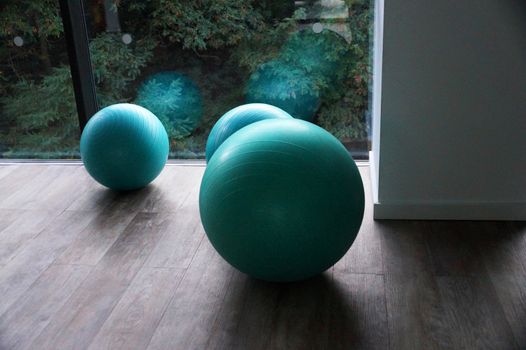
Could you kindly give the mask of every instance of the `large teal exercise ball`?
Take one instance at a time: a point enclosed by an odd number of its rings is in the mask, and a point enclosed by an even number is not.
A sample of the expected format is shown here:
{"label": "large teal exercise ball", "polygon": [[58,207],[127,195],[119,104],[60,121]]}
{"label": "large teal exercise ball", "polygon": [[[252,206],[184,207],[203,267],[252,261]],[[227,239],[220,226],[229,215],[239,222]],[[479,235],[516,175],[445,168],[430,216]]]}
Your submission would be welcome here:
{"label": "large teal exercise ball", "polygon": [[289,119],[293,117],[286,112],[279,108],[271,105],[258,103],[252,103],[239,106],[227,112],[216,122],[209,135],[206,146],[206,159],[208,162],[216,150],[224,141],[234,133],[244,127],[255,122],[268,119]]}
{"label": "large teal exercise ball", "polygon": [[169,151],[169,143],[166,131],[159,119],[152,113],[143,107],[131,104],[122,103],[113,105],[105,108],[96,113],[88,122],[81,135],[80,147],[81,157],[86,169],[91,176],[102,185],[115,190],[131,190],[141,188],[145,186],[155,179],[162,170],[167,160]]}
{"label": "large teal exercise ball", "polygon": [[170,137],[177,139],[185,137],[191,134],[198,126],[202,119],[203,113],[203,104],[201,92],[198,87],[191,79],[184,75],[177,72],[170,71],[166,71],[152,75],[142,83],[138,90],[136,103],[150,110],[163,122],[166,127]]}
{"label": "large teal exercise ball", "polygon": [[295,118],[312,121],[320,105],[320,91],[315,82],[306,71],[299,67],[285,62],[281,60],[277,59],[263,64],[251,75],[246,86],[245,97],[247,103],[264,103],[273,105],[282,109]]}
{"label": "large teal exercise ball", "polygon": [[295,119],[285,120],[264,120],[245,127],[234,134],[220,146],[208,164],[201,184],[199,200],[201,219],[209,240],[222,257],[239,270],[257,278],[270,281],[293,281],[309,278],[329,268],[345,254],[353,242],[361,225],[364,208],[364,194],[362,181],[357,167],[347,151],[339,141],[325,130],[311,123]]}

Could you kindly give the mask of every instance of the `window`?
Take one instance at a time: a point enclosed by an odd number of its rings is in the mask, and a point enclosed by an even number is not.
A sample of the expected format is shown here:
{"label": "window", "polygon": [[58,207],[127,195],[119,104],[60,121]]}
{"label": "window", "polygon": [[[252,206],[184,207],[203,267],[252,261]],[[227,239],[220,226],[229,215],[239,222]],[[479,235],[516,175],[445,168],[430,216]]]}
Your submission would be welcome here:
{"label": "window", "polygon": [[[247,102],[266,102],[282,108],[295,117],[310,120],[337,136],[356,158],[366,158],[369,146],[368,137],[369,74],[370,70],[369,39],[372,26],[372,7],[368,0],[322,0],[290,1],[276,0],[254,1],[239,0],[190,2],[177,0],[156,0],[147,2],[136,0],[84,0],[84,13],[87,25],[96,98],[100,108],[120,101],[139,104],[151,110],[160,118],[170,135],[171,158],[203,158],[207,135],[218,118],[230,109]],[[1,6],[2,14],[2,62],[7,62],[0,73],[2,91],[0,133],[0,151],[3,157],[28,158],[53,158],[78,157],[78,125],[58,1],[11,0]]]}
{"label": "window", "polygon": [[78,119],[62,23],[58,1],[48,0],[5,0],[0,6],[0,158],[78,158],[78,146],[79,132]]}

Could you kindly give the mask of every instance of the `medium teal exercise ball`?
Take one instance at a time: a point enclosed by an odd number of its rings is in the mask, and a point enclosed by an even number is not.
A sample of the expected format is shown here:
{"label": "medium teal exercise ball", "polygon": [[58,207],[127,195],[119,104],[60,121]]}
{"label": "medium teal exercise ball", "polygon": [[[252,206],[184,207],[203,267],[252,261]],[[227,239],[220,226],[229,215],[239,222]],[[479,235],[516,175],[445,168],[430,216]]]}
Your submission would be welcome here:
{"label": "medium teal exercise ball", "polygon": [[247,103],[266,103],[281,108],[295,118],[312,121],[320,105],[320,91],[315,82],[306,71],[299,67],[285,62],[281,60],[277,59],[263,64],[251,75],[246,86],[245,99]]}
{"label": "medium teal exercise ball", "polygon": [[191,79],[184,75],[173,71],[166,71],[152,75],[142,83],[138,90],[136,103],[152,111],[164,124],[170,137],[178,139],[188,136],[195,130],[201,121],[203,114],[203,104],[201,92],[198,87]]}
{"label": "medium teal exercise ball", "polygon": [[271,105],[258,103],[252,103],[239,106],[227,112],[216,122],[209,135],[206,146],[206,159],[208,162],[216,150],[224,141],[234,133],[244,127],[255,122],[268,119],[283,119],[292,118],[291,115],[279,108]]}
{"label": "medium teal exercise ball", "polygon": [[219,147],[206,168],[200,189],[199,202],[201,219],[206,233],[211,243],[222,257],[239,270],[257,278],[270,281],[293,281],[305,279],[320,273],[332,266],[346,253],[355,239],[361,224],[364,210],[364,193],[362,181],[357,167],[344,146],[332,135],[316,125],[297,119],[284,120],[263,120],[245,127],[234,134]]}
{"label": "medium teal exercise ball", "polygon": [[87,171],[99,183],[111,189],[122,191],[141,188],[147,185],[157,177],[162,170],[167,160],[169,151],[169,143],[166,131],[159,119],[152,113],[146,109],[137,105],[123,103],[109,106],[99,111],[88,121],[81,135],[80,148],[81,157]]}

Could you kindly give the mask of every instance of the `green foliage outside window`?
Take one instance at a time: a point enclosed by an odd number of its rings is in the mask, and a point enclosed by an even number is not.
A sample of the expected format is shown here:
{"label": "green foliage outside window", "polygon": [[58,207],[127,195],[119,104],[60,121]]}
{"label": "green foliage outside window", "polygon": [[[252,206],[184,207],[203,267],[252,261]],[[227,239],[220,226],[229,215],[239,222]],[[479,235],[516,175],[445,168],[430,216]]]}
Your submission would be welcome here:
{"label": "green foliage outside window", "polygon": [[[13,145],[10,149],[4,151],[3,156],[11,158],[32,158],[36,155],[42,158],[65,158],[78,157],[79,137],[78,119],[69,65],[63,64],[53,69],[40,80],[28,78],[22,78],[16,83],[8,88],[9,93],[0,99],[2,117],[8,126],[7,130],[0,134],[0,144]],[[151,48],[147,45],[137,45],[133,49],[125,45],[113,34],[101,34],[90,43],[95,80],[98,88],[98,97],[100,105],[107,105],[128,100],[124,97],[131,82],[135,80],[152,55]]]}
{"label": "green foliage outside window", "polygon": [[[183,158],[202,157],[209,130],[220,116],[228,110],[244,102],[245,85],[251,75],[260,66],[282,55],[287,42],[298,30],[306,28],[307,11],[303,8],[295,9],[293,1],[272,0],[206,0],[194,1],[172,0],[116,0],[112,11],[118,11],[122,31],[133,35],[133,41],[128,46],[121,41],[122,33],[110,33],[92,24],[90,47],[99,104],[103,106],[118,102],[135,102],[140,85],[151,75],[163,71],[176,71],[189,77],[200,88],[203,100],[203,118],[191,136],[171,139],[171,156]],[[0,8],[0,157],[28,158],[41,157],[53,158],[78,156],[78,122],[61,21],[57,0],[4,0]],[[365,119],[369,88],[369,41],[372,19],[368,0],[347,0],[348,14],[345,24],[352,35],[352,41],[348,44],[347,69],[338,72],[343,75],[337,84],[330,85],[321,77],[317,78],[317,88],[324,88],[315,122],[327,129],[343,141],[368,139]],[[16,35],[25,39],[22,47],[14,46],[13,39]],[[89,8],[99,6],[104,2],[89,2]],[[324,54],[338,55],[337,49]],[[324,24],[331,26],[333,20],[325,20]],[[96,21],[92,14],[88,20]]]}

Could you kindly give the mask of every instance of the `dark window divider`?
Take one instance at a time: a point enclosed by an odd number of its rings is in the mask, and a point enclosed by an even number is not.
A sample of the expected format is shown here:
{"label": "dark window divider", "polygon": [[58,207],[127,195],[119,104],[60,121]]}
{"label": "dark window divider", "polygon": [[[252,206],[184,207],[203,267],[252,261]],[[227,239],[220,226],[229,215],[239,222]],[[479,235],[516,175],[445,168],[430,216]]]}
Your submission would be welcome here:
{"label": "dark window divider", "polygon": [[75,96],[79,119],[79,125],[81,132],[90,117],[100,109],[97,100],[94,80],[89,48],[89,42],[87,30],[86,19],[82,0],[59,0],[70,66]]}

